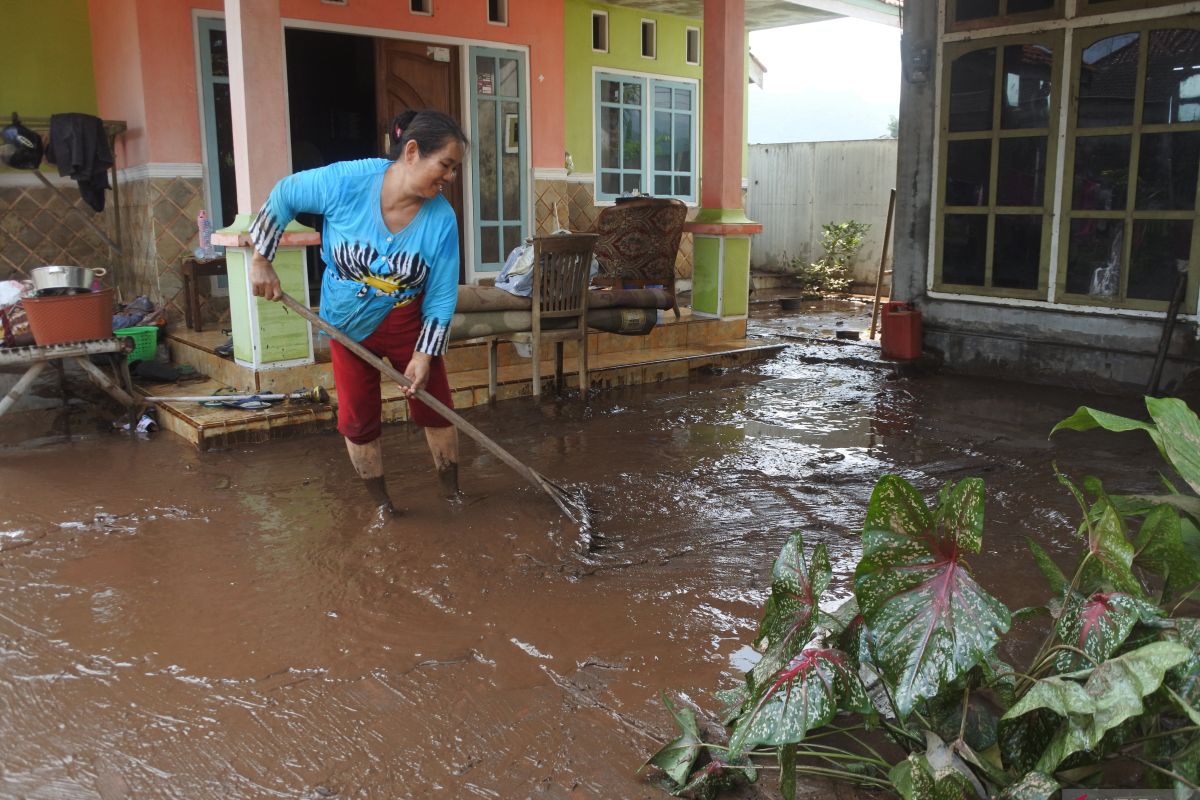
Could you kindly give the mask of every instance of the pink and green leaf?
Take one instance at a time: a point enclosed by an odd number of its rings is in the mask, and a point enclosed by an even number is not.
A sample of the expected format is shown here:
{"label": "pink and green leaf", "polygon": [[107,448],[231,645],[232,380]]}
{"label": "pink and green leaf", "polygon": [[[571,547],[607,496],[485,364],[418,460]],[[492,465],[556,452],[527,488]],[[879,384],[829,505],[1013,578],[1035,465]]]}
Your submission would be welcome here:
{"label": "pink and green leaf", "polygon": [[917,701],[934,697],[941,689],[984,659],[1012,623],[1008,609],[974,582],[962,557],[980,550],[983,524],[983,483],[978,479],[967,479],[942,492],[938,507],[931,513],[915,489],[898,476],[886,476],[879,481],[872,496],[863,533],[864,551],[855,575],[855,594],[875,647],[875,662],[891,686],[898,716],[906,718]]}
{"label": "pink and green leaf", "polygon": [[1064,672],[1091,667],[1108,659],[1126,640],[1135,623],[1144,618],[1157,616],[1157,607],[1128,594],[1097,592],[1086,598],[1077,594],[1070,597],[1056,627],[1059,640],[1084,654],[1071,651],[1060,651],[1056,661],[1057,672]]}
{"label": "pink and green leaf", "polygon": [[762,689],[750,711],[739,719],[730,739],[730,756],[736,757],[746,750],[761,744],[776,746],[802,742],[809,732],[829,723],[839,709],[869,714],[871,706],[851,660],[844,652],[827,648],[811,647],[803,650],[774,675]]}

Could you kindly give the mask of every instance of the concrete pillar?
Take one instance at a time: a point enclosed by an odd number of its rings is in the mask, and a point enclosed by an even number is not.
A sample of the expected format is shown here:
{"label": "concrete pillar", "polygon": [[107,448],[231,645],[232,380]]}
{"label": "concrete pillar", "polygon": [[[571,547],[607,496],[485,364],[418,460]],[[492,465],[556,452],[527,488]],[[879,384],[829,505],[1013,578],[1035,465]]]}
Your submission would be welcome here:
{"label": "concrete pillar", "polygon": [[[238,213],[233,223],[213,235],[213,242],[226,248],[229,294],[235,361],[257,373],[261,371],[314,363],[310,323],[287,311],[284,305],[253,297],[248,279],[253,247],[247,234],[254,215],[279,180],[290,174],[283,34],[278,0],[225,0],[226,27]],[[284,291],[305,303],[309,294],[304,246],[320,244],[320,234],[293,221],[282,236],[274,263]]]}
{"label": "concrete pillar", "polygon": [[748,219],[743,209],[741,188],[744,139],[746,62],[745,0],[704,0],[703,120],[704,129],[701,186],[701,208],[695,219],[684,227],[694,238],[694,263],[692,308],[694,315],[723,318],[743,318],[747,315],[750,280],[750,236],[761,231],[763,226]]}
{"label": "concrete pillar", "polygon": [[239,213],[254,213],[263,202],[276,182],[289,174],[283,33],[278,0],[225,0],[226,30],[229,62],[233,144]]}

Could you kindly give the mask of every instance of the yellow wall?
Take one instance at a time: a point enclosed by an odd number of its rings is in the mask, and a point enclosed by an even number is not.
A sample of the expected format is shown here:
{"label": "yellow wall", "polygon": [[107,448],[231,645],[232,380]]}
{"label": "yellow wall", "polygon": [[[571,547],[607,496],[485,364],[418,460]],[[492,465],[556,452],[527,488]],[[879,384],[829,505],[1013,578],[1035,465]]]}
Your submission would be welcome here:
{"label": "yellow wall", "polygon": [[[672,77],[701,79],[704,67],[687,65],[685,61],[686,27],[699,27],[703,40],[703,25],[699,19],[645,12],[641,10],[580,0],[565,0],[564,31],[565,109],[565,144],[573,159],[575,172],[590,173],[594,171],[594,130],[593,67]],[[599,53],[592,50],[591,13],[593,9],[607,11],[609,23],[609,53]],[[643,19],[655,20],[657,29],[657,59],[648,59],[641,57],[641,23]]]}
{"label": "yellow wall", "polygon": [[5,2],[0,25],[0,122],[7,123],[13,110],[27,117],[42,117],[61,112],[79,112],[96,114],[97,108],[94,83],[87,0],[36,0],[36,2]]}

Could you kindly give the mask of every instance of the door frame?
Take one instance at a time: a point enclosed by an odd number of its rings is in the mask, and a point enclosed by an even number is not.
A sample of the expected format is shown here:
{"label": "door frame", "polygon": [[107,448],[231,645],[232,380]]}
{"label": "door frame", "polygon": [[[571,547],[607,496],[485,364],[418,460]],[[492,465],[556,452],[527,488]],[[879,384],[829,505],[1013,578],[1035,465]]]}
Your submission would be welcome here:
{"label": "door frame", "polygon": [[[521,54],[525,65],[522,90],[526,100],[520,123],[526,133],[530,132],[531,101],[530,46],[448,35],[428,34],[393,29],[329,23],[281,16],[281,38],[285,29],[291,27],[318,31],[411,41],[425,44],[457,46],[459,63],[459,96],[461,117],[471,129],[475,122],[473,103],[474,93],[470,83],[470,53],[472,46]],[[463,231],[464,250],[461,255],[464,265],[465,283],[470,284],[478,283],[480,278],[493,277],[497,274],[477,271],[474,232],[477,226],[477,211],[474,201],[478,178],[471,163],[472,158],[466,158],[462,167],[464,219],[459,221]],[[534,173],[530,158],[525,165],[527,193],[525,200],[525,212],[532,228],[535,223],[533,216],[534,196]],[[525,147],[531,157],[531,136]],[[285,77],[285,99],[288,90]]]}
{"label": "door frame", "polygon": [[[468,49],[470,105],[470,136],[475,144],[472,148],[471,158],[472,170],[476,175],[471,187],[473,205],[479,200],[482,187],[476,167],[479,155],[479,120],[476,114],[478,93],[476,86],[470,85],[474,75],[473,59],[480,56],[493,59],[514,58],[518,62],[520,90],[522,94],[517,98],[518,113],[517,140],[520,173],[523,177],[520,189],[521,227],[520,242],[530,235],[533,225],[530,209],[532,196],[529,131],[527,122],[529,118],[528,75],[528,62],[524,55],[502,48],[476,46]],[[500,164],[505,143],[506,129],[503,125],[497,125],[496,135],[497,155],[497,178],[503,174]],[[482,219],[477,215],[472,226],[473,246],[480,251],[483,228]],[[478,270],[478,276],[497,277],[502,266],[494,269]],[[502,234],[500,240],[500,266],[504,263],[506,254]],[[498,207],[503,208],[503,198],[498,192],[497,199]],[[498,74],[493,73],[493,87],[498,83]],[[479,262],[479,258],[472,258],[472,268]]]}

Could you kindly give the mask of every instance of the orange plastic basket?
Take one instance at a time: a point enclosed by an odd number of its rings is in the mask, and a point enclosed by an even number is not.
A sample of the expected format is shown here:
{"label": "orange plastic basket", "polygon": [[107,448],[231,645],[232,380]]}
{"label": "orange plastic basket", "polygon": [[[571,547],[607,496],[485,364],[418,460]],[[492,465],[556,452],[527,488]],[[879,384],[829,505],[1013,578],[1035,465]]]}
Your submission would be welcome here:
{"label": "orange plastic basket", "polygon": [[112,338],[113,289],[105,289],[100,291],[70,295],[35,298],[26,297],[22,301],[36,345],[42,346],[70,342]]}

